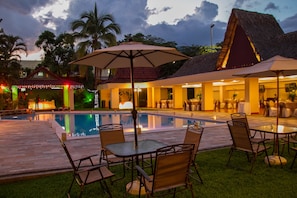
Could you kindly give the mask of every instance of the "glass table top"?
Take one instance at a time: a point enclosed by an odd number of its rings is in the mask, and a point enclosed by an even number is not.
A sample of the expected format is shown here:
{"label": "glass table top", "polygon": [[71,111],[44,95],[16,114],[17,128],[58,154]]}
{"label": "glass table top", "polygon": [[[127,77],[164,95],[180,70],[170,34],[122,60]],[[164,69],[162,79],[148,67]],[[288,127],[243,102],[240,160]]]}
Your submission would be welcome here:
{"label": "glass table top", "polygon": [[134,141],[121,143],[111,144],[107,145],[106,148],[108,150],[118,157],[129,157],[139,155],[152,153],[156,151],[158,149],[162,147],[166,146],[166,144],[155,140],[140,140],[142,141],[138,141],[138,146],[139,147],[135,148],[135,143]]}
{"label": "glass table top", "polygon": [[264,125],[260,126],[250,127],[251,130],[254,130],[264,132],[270,133],[285,134],[297,133],[297,127],[293,127],[281,125],[276,125],[270,124],[272,125]]}

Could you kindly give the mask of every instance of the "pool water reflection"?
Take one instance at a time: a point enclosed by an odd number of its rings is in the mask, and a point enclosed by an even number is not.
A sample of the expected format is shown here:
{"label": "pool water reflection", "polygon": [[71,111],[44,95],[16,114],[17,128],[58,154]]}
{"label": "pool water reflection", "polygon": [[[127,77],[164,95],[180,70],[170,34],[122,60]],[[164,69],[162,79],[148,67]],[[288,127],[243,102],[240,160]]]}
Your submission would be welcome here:
{"label": "pool water reflection", "polygon": [[[123,124],[124,132],[133,132],[133,121],[131,113],[115,113],[85,114],[55,114],[55,120],[59,123],[69,136],[77,137],[80,136],[85,136],[98,135],[98,126],[100,125],[114,123],[119,123]],[[172,129],[185,128],[189,124],[196,122],[200,125],[206,126],[207,125],[212,125],[222,123],[215,121],[209,121],[193,119],[188,119],[176,117],[160,115],[144,113],[139,113],[138,115],[137,124],[142,132],[147,131],[158,131]]]}
{"label": "pool water reflection", "polygon": [[[86,136],[99,135],[98,126],[103,124],[118,123],[123,124],[125,134],[126,133],[133,132],[133,121],[132,116],[130,112],[124,113],[125,112],[115,113],[108,112],[92,113],[75,113],[48,113],[28,114],[13,116],[6,116],[1,118],[4,119],[31,120],[38,120],[42,121],[55,120],[66,132],[68,137],[75,137]],[[202,126],[207,126],[211,125],[222,124],[222,122],[207,120],[202,120],[178,117],[166,115],[162,115],[150,113],[142,113],[144,112],[136,114],[138,115],[137,124],[142,132],[149,131],[175,130],[176,129],[186,128],[188,124],[191,124],[195,122]]]}

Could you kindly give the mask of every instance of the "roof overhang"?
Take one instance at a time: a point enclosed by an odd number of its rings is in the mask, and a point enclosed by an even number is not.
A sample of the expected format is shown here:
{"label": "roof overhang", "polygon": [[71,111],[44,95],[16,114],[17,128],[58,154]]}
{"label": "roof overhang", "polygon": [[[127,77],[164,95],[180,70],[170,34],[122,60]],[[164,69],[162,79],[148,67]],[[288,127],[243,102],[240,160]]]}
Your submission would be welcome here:
{"label": "roof overhang", "polygon": [[153,81],[146,83],[151,87],[165,86],[174,85],[182,85],[186,83],[199,83],[221,81],[222,79],[226,80],[227,79],[233,79],[237,78],[233,76],[233,74],[238,72],[242,69],[240,68],[236,68],[238,69],[232,69],[216,71],[204,73],[197,74],[184,76],[180,77],[171,78]]}

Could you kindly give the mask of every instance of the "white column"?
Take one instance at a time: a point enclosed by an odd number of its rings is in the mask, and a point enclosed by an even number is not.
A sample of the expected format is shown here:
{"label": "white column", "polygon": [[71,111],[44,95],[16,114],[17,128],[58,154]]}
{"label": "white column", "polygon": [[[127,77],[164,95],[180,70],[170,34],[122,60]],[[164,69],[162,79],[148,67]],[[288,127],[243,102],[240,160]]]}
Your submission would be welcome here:
{"label": "white column", "polygon": [[213,92],[213,86],[211,82],[207,83],[202,83],[202,110],[205,111],[209,111],[214,110]]}
{"label": "white column", "polygon": [[250,104],[247,105],[250,106],[250,113],[259,113],[259,87],[258,78],[246,78],[245,81],[245,101]]}
{"label": "white column", "polygon": [[176,109],[182,109],[183,107],[183,91],[182,86],[174,86],[173,89],[173,108]]}
{"label": "white column", "polygon": [[153,87],[152,90],[152,96],[151,94],[152,98],[152,107],[157,108],[156,106],[156,102],[160,103],[158,102],[160,102],[161,91],[159,87],[157,88],[158,87]]}
{"label": "white column", "polygon": [[154,102],[152,95],[152,88],[147,88],[147,107],[150,108],[154,108],[154,105],[153,100]]}
{"label": "white column", "polygon": [[118,109],[119,107],[119,88],[112,88],[111,91],[110,96],[111,108],[114,109]]}

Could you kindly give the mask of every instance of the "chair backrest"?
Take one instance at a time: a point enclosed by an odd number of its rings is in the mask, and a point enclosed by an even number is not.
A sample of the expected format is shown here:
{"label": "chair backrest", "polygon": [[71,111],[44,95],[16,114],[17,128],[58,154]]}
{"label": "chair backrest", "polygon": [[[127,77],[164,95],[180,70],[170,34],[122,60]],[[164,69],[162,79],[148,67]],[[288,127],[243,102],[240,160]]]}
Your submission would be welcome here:
{"label": "chair backrest", "polygon": [[252,144],[250,140],[250,133],[247,127],[247,124],[244,122],[234,120],[232,121],[227,121],[227,123],[233,143],[233,147],[234,147],[237,149],[249,152],[253,152],[253,149]]}
{"label": "chair backrest", "polygon": [[[101,144],[102,149],[103,147],[104,149],[106,145],[111,144],[120,143],[125,142],[124,131],[123,133],[123,128],[122,124],[108,124],[104,125],[100,125],[99,128],[99,132]],[[108,154],[110,153],[105,153]]]}
{"label": "chair backrest", "polygon": [[196,155],[198,151],[199,147],[199,146],[204,129],[203,127],[199,127],[194,125],[188,125],[184,139],[184,144],[193,144],[195,145],[194,148],[192,155],[192,161],[195,161]]}
{"label": "chair backrest", "polygon": [[231,114],[231,119],[235,121],[240,121],[246,123],[248,129],[250,132],[249,127],[249,126],[246,114],[244,113],[235,113]]}
{"label": "chair backrest", "polygon": [[75,164],[69,152],[65,143],[63,142],[61,142],[61,144],[65,152],[70,163],[73,170],[75,171],[79,170],[78,169]]}
{"label": "chair backrest", "polygon": [[152,189],[152,193],[165,190],[187,185],[192,154],[194,148],[194,144],[179,144],[175,145],[172,145],[161,148],[157,150],[156,155],[155,167],[153,183]]}

